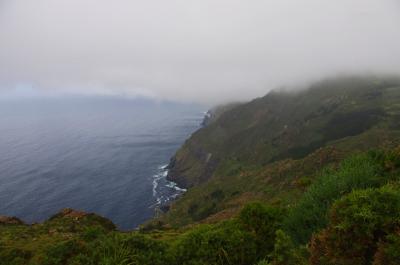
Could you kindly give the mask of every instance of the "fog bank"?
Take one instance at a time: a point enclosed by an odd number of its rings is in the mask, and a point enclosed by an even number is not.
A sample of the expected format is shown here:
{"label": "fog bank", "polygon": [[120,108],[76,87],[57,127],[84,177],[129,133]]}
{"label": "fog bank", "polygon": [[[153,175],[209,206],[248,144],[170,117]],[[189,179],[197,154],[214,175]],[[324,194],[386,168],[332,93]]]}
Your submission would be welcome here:
{"label": "fog bank", "polygon": [[142,96],[163,99],[214,104],[228,101],[249,99],[261,95],[278,86],[291,85],[342,73],[400,73],[400,2],[396,0],[256,0],[249,1],[237,0],[148,0],[144,1],[132,0],[37,0],[33,1],[13,0],[0,0],[0,95],[49,94],[68,94]]}

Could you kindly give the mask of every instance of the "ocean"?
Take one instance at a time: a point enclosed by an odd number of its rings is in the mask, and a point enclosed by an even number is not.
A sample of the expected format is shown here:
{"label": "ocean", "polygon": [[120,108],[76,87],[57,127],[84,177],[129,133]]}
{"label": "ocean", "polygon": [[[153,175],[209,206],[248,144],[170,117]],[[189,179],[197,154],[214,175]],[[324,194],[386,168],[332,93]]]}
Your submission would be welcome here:
{"label": "ocean", "polygon": [[165,179],[167,172],[166,166],[175,152],[194,131],[199,128],[203,117],[203,106],[138,99],[127,99],[107,97],[87,98],[71,98],[26,99],[0,100],[0,215],[16,216],[29,223],[43,221],[63,208],[72,208],[97,213],[110,219],[122,230],[133,229],[153,216],[155,208],[172,200],[185,191]]}

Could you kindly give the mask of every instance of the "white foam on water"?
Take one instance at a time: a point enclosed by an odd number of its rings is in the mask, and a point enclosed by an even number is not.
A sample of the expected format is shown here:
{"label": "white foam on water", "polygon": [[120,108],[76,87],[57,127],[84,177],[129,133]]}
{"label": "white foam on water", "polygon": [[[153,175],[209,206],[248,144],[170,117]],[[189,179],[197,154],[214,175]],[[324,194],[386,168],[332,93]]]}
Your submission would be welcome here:
{"label": "white foam on water", "polygon": [[154,175],[153,178],[153,183],[152,181],[153,186],[152,193],[153,191],[153,196],[154,198],[157,194],[157,190],[158,184],[160,178],[159,175]]}
{"label": "white foam on water", "polygon": [[181,188],[177,186],[177,183],[171,181],[167,181],[169,182],[165,185],[168,187],[177,190],[175,191],[179,191],[186,192],[187,190],[188,189]]}
{"label": "white foam on water", "polygon": [[152,183],[153,187],[152,190],[153,196],[156,200],[156,203],[149,208],[152,208],[164,204],[170,201],[176,199],[180,195],[187,191],[186,189],[178,187],[176,183],[166,179],[168,175],[168,164],[164,164],[159,166],[158,165],[158,170],[157,174],[153,175],[153,179]]}
{"label": "white foam on water", "polygon": [[157,168],[160,170],[166,170],[169,164],[164,164],[162,165],[161,165]]}

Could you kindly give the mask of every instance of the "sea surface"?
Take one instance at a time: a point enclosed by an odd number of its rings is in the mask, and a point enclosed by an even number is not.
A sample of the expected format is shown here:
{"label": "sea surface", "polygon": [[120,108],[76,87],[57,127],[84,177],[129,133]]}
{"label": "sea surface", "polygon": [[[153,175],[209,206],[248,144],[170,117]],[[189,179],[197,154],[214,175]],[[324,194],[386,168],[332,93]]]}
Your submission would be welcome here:
{"label": "sea surface", "polygon": [[27,222],[40,222],[66,207],[97,213],[110,219],[122,230],[133,229],[153,216],[156,207],[169,201],[182,194],[183,190],[165,179],[167,172],[166,166],[170,158],[180,146],[200,125],[203,115],[201,106],[162,102],[140,99],[105,98],[29,99],[0,100],[0,215],[16,216]]}

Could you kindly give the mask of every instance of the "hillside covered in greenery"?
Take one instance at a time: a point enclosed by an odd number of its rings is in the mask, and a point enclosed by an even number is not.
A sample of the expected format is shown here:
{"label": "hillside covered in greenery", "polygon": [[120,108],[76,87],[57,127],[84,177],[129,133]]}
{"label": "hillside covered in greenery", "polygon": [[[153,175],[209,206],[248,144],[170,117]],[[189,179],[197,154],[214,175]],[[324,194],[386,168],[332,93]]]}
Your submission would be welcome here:
{"label": "hillside covered in greenery", "polygon": [[185,225],[193,222],[218,220],[235,215],[246,202],[253,200],[259,200],[271,203],[290,204],[297,200],[310,183],[317,177],[318,173],[323,167],[337,163],[350,154],[378,148],[388,148],[398,146],[400,138],[400,80],[395,78],[357,77],[344,77],[321,81],[297,92],[273,91],[263,97],[227,110],[211,123],[193,134],[171,160],[169,178],[184,187],[190,187],[189,191],[171,207],[163,221],[172,225]]}
{"label": "hillside covered in greenery", "polygon": [[145,224],[137,231],[119,232],[111,221],[97,215],[66,209],[40,224],[29,225],[16,218],[0,216],[0,264],[104,264],[161,264],[198,265],[202,264],[285,265],[400,265],[400,82],[397,78],[347,77],[319,82],[308,89],[295,92],[274,92],[245,104],[236,104],[223,108],[186,142],[171,161],[169,178],[190,189],[169,207],[168,211]]}

